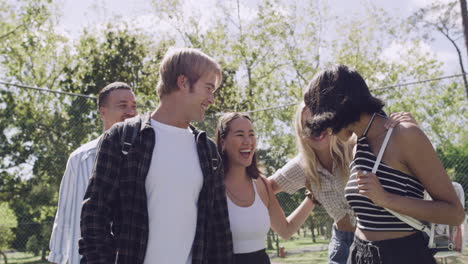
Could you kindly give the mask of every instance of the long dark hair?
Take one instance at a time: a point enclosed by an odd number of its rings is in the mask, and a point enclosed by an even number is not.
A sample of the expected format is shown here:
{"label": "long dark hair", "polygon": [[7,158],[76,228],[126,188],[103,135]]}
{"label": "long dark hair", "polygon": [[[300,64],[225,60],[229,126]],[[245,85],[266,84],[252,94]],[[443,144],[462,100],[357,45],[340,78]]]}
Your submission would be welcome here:
{"label": "long dark hair", "polygon": [[[229,170],[229,160],[226,154],[222,151],[222,147],[221,140],[226,138],[230,131],[230,125],[233,120],[240,118],[245,118],[249,120],[249,121],[253,123],[249,115],[245,113],[235,112],[230,112],[222,114],[218,121],[215,137],[216,142],[218,151],[222,159],[223,165],[226,174]],[[256,151],[253,156],[252,163],[246,169],[247,173],[251,178],[256,179],[262,174],[258,168],[257,157]]]}

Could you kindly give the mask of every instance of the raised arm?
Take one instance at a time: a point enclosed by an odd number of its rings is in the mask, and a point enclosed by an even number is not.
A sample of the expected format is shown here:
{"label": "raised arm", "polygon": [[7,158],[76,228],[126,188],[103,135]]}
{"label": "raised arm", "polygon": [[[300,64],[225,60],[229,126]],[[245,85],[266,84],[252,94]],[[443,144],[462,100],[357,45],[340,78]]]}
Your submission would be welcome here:
{"label": "raised arm", "polygon": [[116,250],[114,238],[111,232],[111,228],[112,216],[114,208],[112,206],[116,198],[119,182],[118,178],[120,167],[120,155],[119,140],[111,139],[117,135],[109,133],[116,132],[115,129],[104,134],[100,142],[98,147],[95,165],[84,199],[81,216],[81,226],[80,253],[83,257],[80,263],[111,263],[115,262]]}
{"label": "raised arm", "polygon": [[272,191],[275,194],[282,191],[292,194],[298,190],[305,187],[306,177],[305,171],[303,169],[300,164],[300,158],[301,157],[297,156],[292,159],[286,164],[281,168],[276,171],[271,177],[267,178]]}
{"label": "raised arm", "polygon": [[271,224],[271,228],[280,235],[283,239],[289,239],[291,235],[295,233],[305,221],[314,207],[315,206],[311,199],[306,197],[300,205],[287,217],[286,217],[284,212],[279,203],[273,191],[271,184],[265,180],[261,180],[267,190],[268,200],[268,208]]}

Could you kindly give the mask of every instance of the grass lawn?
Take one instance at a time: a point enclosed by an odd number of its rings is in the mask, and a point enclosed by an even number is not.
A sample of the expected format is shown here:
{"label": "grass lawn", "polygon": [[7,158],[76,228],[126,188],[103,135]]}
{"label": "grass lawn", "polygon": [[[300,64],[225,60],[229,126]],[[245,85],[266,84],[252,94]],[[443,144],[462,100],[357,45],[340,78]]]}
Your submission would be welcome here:
{"label": "grass lawn", "polygon": [[[315,245],[319,245],[323,247],[327,245],[329,240],[319,237],[316,238],[317,243],[313,243],[311,238],[312,237],[308,236],[304,238],[301,234],[301,237],[296,234],[290,239],[289,240],[285,240],[281,238],[279,238],[279,247],[284,247],[286,252],[293,251],[296,249],[305,248],[310,247]],[[274,241],[273,244],[274,249],[270,250],[267,249],[267,253],[270,255],[271,254],[276,254],[277,250],[276,249],[276,244]]]}
{"label": "grass lawn", "polygon": [[[16,252],[12,253],[8,253],[6,254],[8,259],[8,264],[43,264],[50,263],[47,261],[42,261],[40,260],[41,256],[34,256],[33,254],[24,252]],[[4,263],[4,261],[0,256],[0,263]]]}
{"label": "grass lawn", "polygon": [[319,251],[317,252],[312,252],[296,254],[288,256],[284,258],[271,258],[272,264],[308,264],[312,263],[317,264],[327,264],[328,262],[327,253],[328,255],[327,251]]}

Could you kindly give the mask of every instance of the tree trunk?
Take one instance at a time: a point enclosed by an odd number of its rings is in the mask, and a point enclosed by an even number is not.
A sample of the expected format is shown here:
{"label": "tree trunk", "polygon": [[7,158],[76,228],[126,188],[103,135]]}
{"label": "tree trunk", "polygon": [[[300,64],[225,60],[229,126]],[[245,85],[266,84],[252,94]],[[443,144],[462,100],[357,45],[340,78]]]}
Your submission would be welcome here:
{"label": "tree trunk", "polygon": [[462,76],[464,83],[466,94],[467,99],[468,97],[468,83],[466,74],[463,63],[463,59],[461,51],[458,46],[454,39],[451,38],[448,34],[441,30],[439,30],[452,44],[456,50],[459,59],[459,63],[461,70]]}
{"label": "tree trunk", "polygon": [[314,223],[315,222],[311,221],[310,227],[312,239],[313,242],[316,243],[316,238],[314,230]]}
{"label": "tree trunk", "polygon": [[272,233],[271,228],[269,232],[268,231],[267,240],[267,249],[272,250],[273,248],[273,243],[271,235],[272,237]]}
{"label": "tree trunk", "polygon": [[[462,21],[463,33],[464,31],[465,46],[467,50],[467,55],[468,53],[468,17],[467,4],[466,0],[460,0],[461,11]],[[464,81],[466,93],[467,99],[468,97],[468,88],[467,79],[466,75],[463,76],[464,80]],[[463,68],[463,64],[462,67],[462,73],[465,73]],[[459,51],[459,57],[461,55]],[[461,57],[460,57],[460,61],[461,59]]]}
{"label": "tree trunk", "polygon": [[47,259],[46,258],[46,254],[47,250],[44,246],[42,249],[41,259],[42,261],[46,261]]}
{"label": "tree trunk", "polygon": [[280,254],[279,239],[278,235],[276,233],[275,232],[276,249],[277,251],[277,255],[279,258]]}
{"label": "tree trunk", "polygon": [[2,251],[0,249],[0,255],[2,255],[4,259],[4,263],[7,264],[8,263],[6,254]]}
{"label": "tree trunk", "polygon": [[466,0],[460,0],[461,11],[462,21],[462,26],[464,34],[465,44],[467,51],[467,55],[468,53],[468,17],[467,4]]}

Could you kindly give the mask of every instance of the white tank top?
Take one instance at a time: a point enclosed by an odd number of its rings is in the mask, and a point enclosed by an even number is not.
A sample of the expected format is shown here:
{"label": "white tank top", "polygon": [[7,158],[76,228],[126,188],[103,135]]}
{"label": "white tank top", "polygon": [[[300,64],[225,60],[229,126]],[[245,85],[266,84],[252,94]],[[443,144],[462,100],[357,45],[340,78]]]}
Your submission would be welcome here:
{"label": "white tank top", "polygon": [[227,201],[229,214],[230,228],[232,233],[234,253],[237,254],[254,252],[265,248],[266,237],[270,227],[270,219],[268,210],[258,194],[255,183],[252,182],[253,184],[255,195],[254,201],[252,205],[248,207],[241,207],[232,202],[228,195]]}

